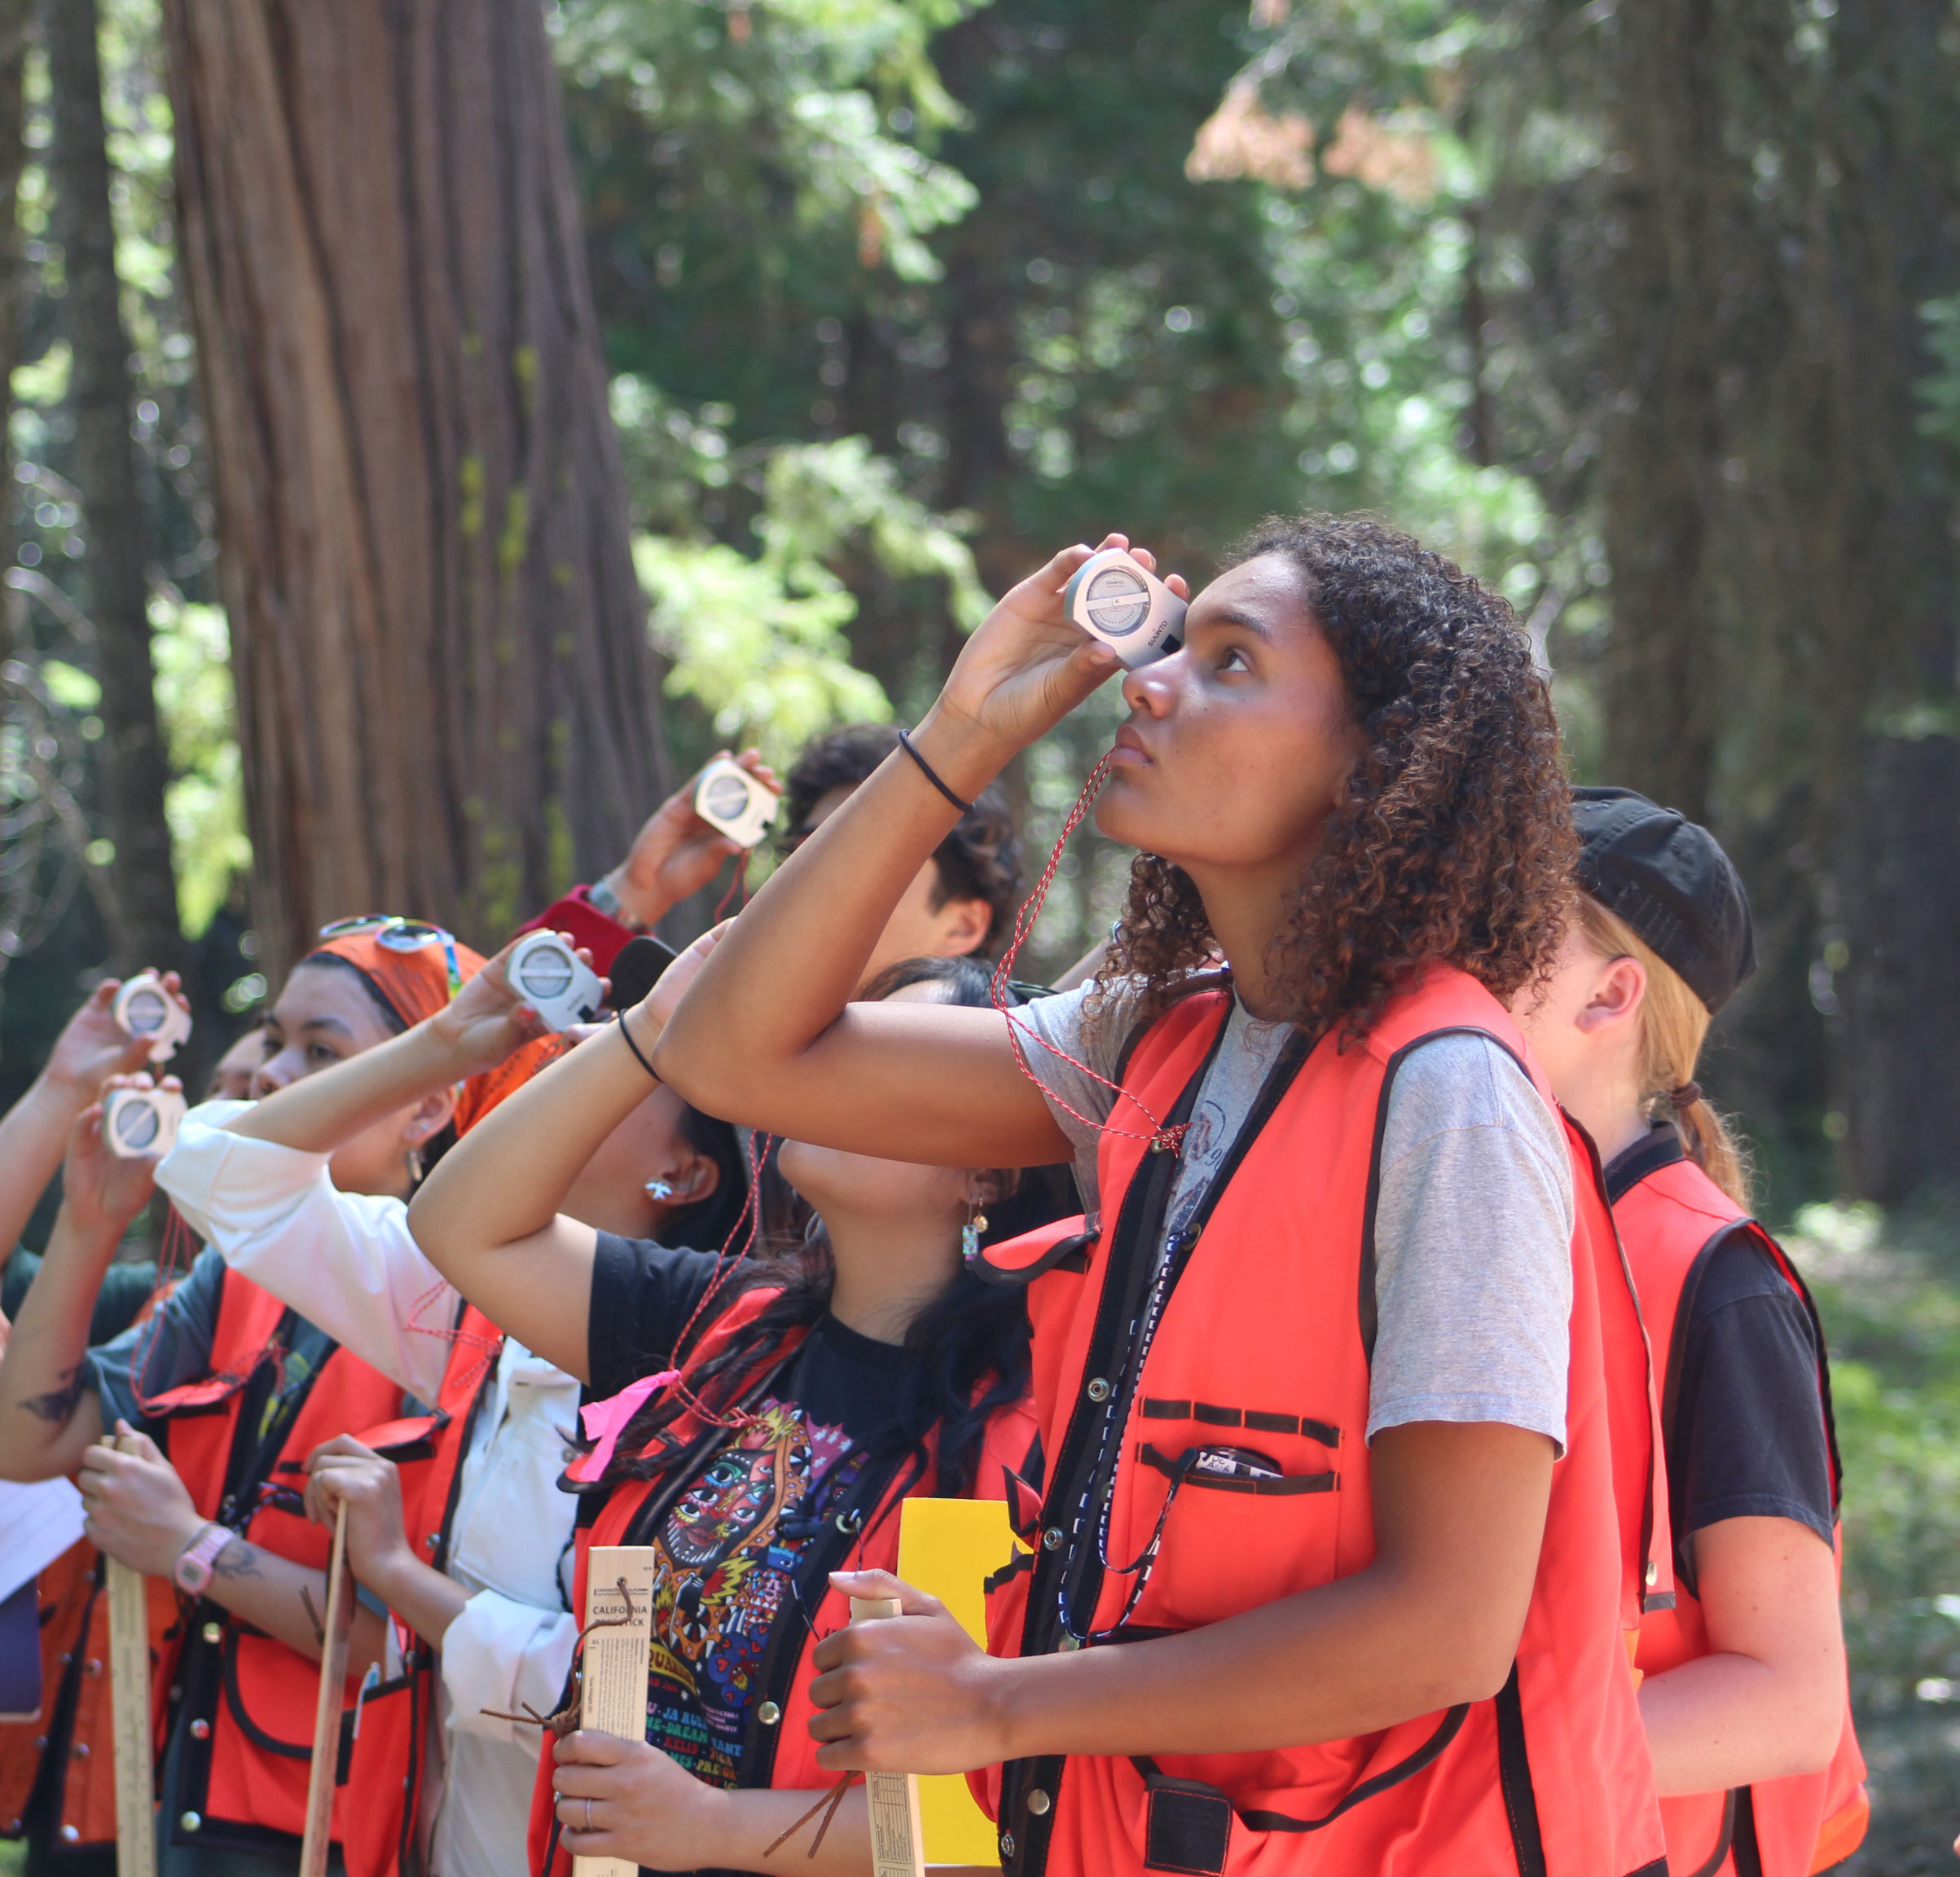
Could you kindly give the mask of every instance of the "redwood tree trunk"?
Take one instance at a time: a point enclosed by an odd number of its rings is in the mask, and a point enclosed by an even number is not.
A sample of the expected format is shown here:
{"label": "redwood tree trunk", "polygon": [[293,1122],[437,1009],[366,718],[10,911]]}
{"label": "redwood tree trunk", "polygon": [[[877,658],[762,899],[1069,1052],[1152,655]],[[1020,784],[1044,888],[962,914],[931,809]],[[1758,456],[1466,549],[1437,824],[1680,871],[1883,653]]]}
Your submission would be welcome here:
{"label": "redwood tree trunk", "polygon": [[438,919],[486,947],[573,879],[610,866],[659,794],[663,769],[653,661],[627,547],[626,511],[554,72],[538,0],[486,0],[468,7],[411,7],[398,0],[164,0],[176,131],[180,242],[194,313],[218,497],[222,582],[231,617],[255,864],[256,914],[275,964],[290,959],[324,920],[383,909]]}
{"label": "redwood tree trunk", "polygon": [[96,675],[101,687],[100,793],[114,845],[115,963],[120,969],[178,965],[182,953],[170,841],[163,798],[169,770],[157,717],[147,607],[147,528],[130,427],[133,400],[127,338],[121,319],[103,108],[96,0],[51,0],[42,8],[54,129],[48,167],[55,196],[52,226],[63,248],[65,288],[58,318],[73,350],[68,406],[75,425],[73,473],[86,515],[87,609],[96,630]]}
{"label": "redwood tree trunk", "polygon": [[1708,818],[1719,710],[1714,673],[1720,641],[1710,513],[1720,444],[1716,393],[1721,268],[1720,196],[1727,184],[1712,46],[1715,0],[1642,0],[1619,11],[1608,59],[1609,120],[1627,178],[1612,204],[1619,220],[1605,287],[1613,312],[1617,397],[1607,423],[1602,464],[1604,538],[1612,570],[1611,679],[1605,692],[1607,754],[1614,781],[1638,789],[1704,822]]}

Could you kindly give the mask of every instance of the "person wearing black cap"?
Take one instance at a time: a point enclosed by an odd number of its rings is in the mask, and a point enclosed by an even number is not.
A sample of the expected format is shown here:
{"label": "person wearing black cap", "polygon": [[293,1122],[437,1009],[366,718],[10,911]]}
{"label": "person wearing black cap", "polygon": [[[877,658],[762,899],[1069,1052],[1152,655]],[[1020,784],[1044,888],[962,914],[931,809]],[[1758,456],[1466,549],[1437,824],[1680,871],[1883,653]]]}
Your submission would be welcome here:
{"label": "person wearing black cap", "polygon": [[1575,789],[1580,891],[1550,983],[1520,992],[1516,1013],[1562,1103],[1594,1138],[1660,1374],[1677,1587],[1674,1607],[1644,1615],[1637,1662],[1673,1870],[1706,1877],[1804,1877],[1847,1857],[1861,1840],[1869,1810],[1848,1703],[1835,1557],[1839,1475],[1822,1333],[1801,1276],[1748,1211],[1747,1156],[1694,1078],[1710,1021],[1756,969],[1748,897],[1730,859],[1706,829],[1626,789]]}

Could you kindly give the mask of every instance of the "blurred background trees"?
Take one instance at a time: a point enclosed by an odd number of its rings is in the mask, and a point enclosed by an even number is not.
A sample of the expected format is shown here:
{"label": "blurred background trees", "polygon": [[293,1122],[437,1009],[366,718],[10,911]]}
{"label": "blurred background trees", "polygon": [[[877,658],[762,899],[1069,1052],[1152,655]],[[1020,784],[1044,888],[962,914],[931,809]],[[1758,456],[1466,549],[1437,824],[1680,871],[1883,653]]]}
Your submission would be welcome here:
{"label": "blurred background trees", "polygon": [[[1307,504],[1378,507],[1445,545],[1510,594],[1554,673],[1578,774],[1628,780],[1712,822],[1744,861],[1764,930],[1764,973],[1725,1022],[1716,1085],[1742,1112],[1786,1205],[1842,1189],[1892,1202],[1949,1178],[1960,1142],[1960,987],[1940,942],[1960,917],[1952,515],[1960,397],[1952,0],[498,0],[446,26],[257,0],[106,0],[29,13],[0,9],[0,209],[17,158],[18,213],[0,221],[0,322],[13,354],[8,860],[0,878],[0,947],[16,987],[181,943],[243,1009],[263,972],[331,912],[411,902],[487,941],[524,907],[604,864],[659,777],[741,736],[784,754],[827,721],[919,709],[991,592],[1057,541],[1123,525],[1197,575],[1259,513]],[[1009,777],[1040,846],[1106,736],[1113,697],[1062,729]],[[1123,867],[1090,835],[1065,862],[1035,965],[1071,956],[1107,920]],[[37,1018],[15,1008],[0,1042],[27,1042]]]}
{"label": "blurred background trees", "polygon": [[[1940,1193],[1960,1183],[1960,766],[1954,521],[1960,473],[1960,9],[1950,0],[499,0],[435,15],[359,0],[0,0],[0,352],[11,396],[0,522],[0,1097],[11,1098],[92,973],[178,950],[214,1043],[323,917],[383,908],[445,917],[482,945],[551,893],[602,869],[657,790],[721,744],[754,738],[779,758],[828,723],[920,710],[988,598],[1058,543],[1121,526],[1196,577],[1259,515],[1307,505],[1382,509],[1503,589],[1552,671],[1577,777],[1632,783],[1713,824],[1749,877],[1764,969],[1724,1018],[1706,1079],[1756,1141],[1771,1219],[1791,1222],[1828,1286],[1865,1545],[1850,1553],[1859,1696],[1880,1746],[1881,1823],[1866,1870],[1932,1869],[1934,1794],[1953,1785],[1940,1705],[1960,1693],[1960,1479],[1938,1454],[1960,1424],[1960,1236]],[[1119,710],[1106,696],[1030,754],[1008,779],[1039,857]],[[1053,969],[1105,929],[1126,863],[1085,830],[1065,859],[1028,967]]]}

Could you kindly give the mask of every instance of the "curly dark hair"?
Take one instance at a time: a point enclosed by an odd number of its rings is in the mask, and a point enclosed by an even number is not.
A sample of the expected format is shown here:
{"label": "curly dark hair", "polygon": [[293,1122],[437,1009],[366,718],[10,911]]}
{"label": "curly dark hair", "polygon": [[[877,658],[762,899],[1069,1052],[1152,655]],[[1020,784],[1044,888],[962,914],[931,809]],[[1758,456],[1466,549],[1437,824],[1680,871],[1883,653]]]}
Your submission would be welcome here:
{"label": "curly dark hair", "polygon": [[[1274,942],[1274,977],[1285,992],[1285,1015],[1317,1035],[1338,1025],[1345,1040],[1357,1040],[1426,963],[1448,962],[1507,999],[1545,968],[1559,940],[1576,859],[1568,785],[1547,683],[1507,602],[1442,556],[1371,516],[1312,514],[1264,521],[1229,552],[1228,567],[1268,554],[1286,556],[1303,574],[1312,617],[1337,656],[1351,710],[1369,743]],[[1198,890],[1180,867],[1146,852],[1134,862],[1127,908],[1101,982],[1133,974],[1146,982],[1142,1014],[1155,1014],[1182,994],[1193,970],[1214,961],[1213,938]]]}
{"label": "curly dark hair", "polygon": [[[978,949],[988,956],[996,956],[1011,930],[1022,882],[1020,849],[1007,802],[997,787],[988,786],[934,852],[938,890],[934,909],[951,899],[985,900],[992,913],[987,934]],[[899,747],[899,728],[888,724],[857,724],[819,736],[806,745],[786,776],[788,843],[792,846],[807,835],[809,815],[822,796],[839,787],[855,787],[868,779]]]}

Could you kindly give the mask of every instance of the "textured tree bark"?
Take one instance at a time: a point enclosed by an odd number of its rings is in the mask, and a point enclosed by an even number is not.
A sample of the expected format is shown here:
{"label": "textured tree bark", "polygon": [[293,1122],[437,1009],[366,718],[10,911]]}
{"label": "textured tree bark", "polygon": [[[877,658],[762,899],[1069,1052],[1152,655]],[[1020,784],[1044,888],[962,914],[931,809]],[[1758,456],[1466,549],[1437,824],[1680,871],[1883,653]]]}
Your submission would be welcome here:
{"label": "textured tree bark", "polygon": [[42,11],[54,125],[49,168],[55,199],[52,228],[63,248],[65,287],[59,319],[73,350],[68,403],[75,426],[73,473],[86,513],[88,611],[95,626],[103,735],[97,746],[102,799],[114,843],[115,960],[117,969],[178,965],[182,952],[170,839],[163,799],[169,770],[156,712],[147,610],[147,530],[130,432],[132,398],[128,339],[122,327],[103,118],[95,0],[47,0]]}
{"label": "textured tree bark", "polygon": [[1726,184],[1712,43],[1713,0],[1642,0],[1619,10],[1609,64],[1609,122],[1627,173],[1614,203],[1619,224],[1606,286],[1613,311],[1617,396],[1605,431],[1602,470],[1604,535],[1614,581],[1610,683],[1606,696],[1606,748],[1613,777],[1706,820],[1714,771],[1718,693],[1710,666],[1719,643],[1707,509],[1720,447],[1716,393],[1721,257],[1712,238],[1721,222],[1715,198]]}
{"label": "textured tree bark", "polygon": [[487,0],[470,7],[411,7],[397,0],[164,0],[176,131],[180,242],[195,317],[219,500],[222,581],[231,617],[255,860],[255,912],[275,964],[292,957],[326,919],[380,909],[437,918],[486,946],[572,880],[609,867],[659,793],[664,767],[652,658],[627,547],[626,504],[553,68],[538,0]]}
{"label": "textured tree bark", "polygon": [[[20,183],[25,165],[24,80],[28,39],[34,11],[33,0],[0,0],[0,419],[11,415],[11,375],[20,358],[21,301],[25,277],[22,236],[18,215]],[[11,475],[12,453],[7,442],[5,421],[0,421],[0,488],[7,493],[0,503],[0,561],[11,565],[15,556]],[[6,647],[11,637],[15,608],[11,599],[0,600],[0,647]]]}

